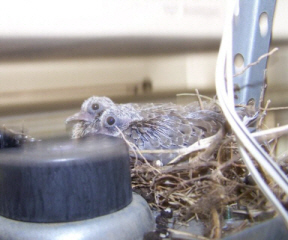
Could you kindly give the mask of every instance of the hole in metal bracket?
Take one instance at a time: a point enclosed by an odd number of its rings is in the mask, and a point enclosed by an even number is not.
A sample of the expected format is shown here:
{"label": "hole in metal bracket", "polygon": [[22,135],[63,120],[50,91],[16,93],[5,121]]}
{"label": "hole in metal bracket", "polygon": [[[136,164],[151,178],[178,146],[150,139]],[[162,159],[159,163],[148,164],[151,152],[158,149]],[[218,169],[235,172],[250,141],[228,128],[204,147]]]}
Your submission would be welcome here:
{"label": "hole in metal bracket", "polygon": [[244,69],[244,58],[242,54],[239,53],[235,55],[234,60],[234,69],[236,74],[240,72]]}
{"label": "hole in metal bracket", "polygon": [[261,14],[259,18],[259,23],[260,33],[262,37],[265,37],[267,35],[268,31],[268,14],[265,12],[261,13]]}

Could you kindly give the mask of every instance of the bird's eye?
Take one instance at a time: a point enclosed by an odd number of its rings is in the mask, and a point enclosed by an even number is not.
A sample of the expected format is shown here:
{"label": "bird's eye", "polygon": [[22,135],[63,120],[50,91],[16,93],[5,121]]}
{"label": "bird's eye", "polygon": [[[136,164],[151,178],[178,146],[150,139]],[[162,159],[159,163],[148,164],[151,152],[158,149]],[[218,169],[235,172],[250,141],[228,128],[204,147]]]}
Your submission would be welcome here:
{"label": "bird's eye", "polygon": [[99,108],[99,104],[95,103],[93,104],[92,104],[91,108],[94,110],[98,110]]}
{"label": "bird's eye", "polygon": [[111,116],[106,119],[107,124],[111,126],[112,125],[115,123],[115,118]]}

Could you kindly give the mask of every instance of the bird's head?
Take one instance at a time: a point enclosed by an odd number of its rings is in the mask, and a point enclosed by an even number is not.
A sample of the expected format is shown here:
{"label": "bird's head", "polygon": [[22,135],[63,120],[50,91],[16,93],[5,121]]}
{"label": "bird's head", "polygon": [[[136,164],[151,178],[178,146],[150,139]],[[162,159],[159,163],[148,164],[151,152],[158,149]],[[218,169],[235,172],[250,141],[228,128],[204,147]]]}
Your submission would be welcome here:
{"label": "bird's head", "polygon": [[142,118],[139,113],[130,109],[132,111],[125,111],[123,108],[119,107],[112,107],[108,109],[101,115],[100,120],[100,125],[98,133],[118,137],[120,136],[120,131],[122,131],[126,130],[130,126],[132,122],[142,120]]}
{"label": "bird's head", "polygon": [[[80,137],[90,134],[97,133],[99,129],[99,119],[103,112],[110,107],[115,105],[112,100],[106,97],[98,97],[94,96],[84,101],[84,102],[81,107],[81,111],[71,116],[66,119],[66,124],[76,123],[77,127],[77,132],[79,132],[80,133],[76,135]],[[73,134],[76,136],[74,133]]]}

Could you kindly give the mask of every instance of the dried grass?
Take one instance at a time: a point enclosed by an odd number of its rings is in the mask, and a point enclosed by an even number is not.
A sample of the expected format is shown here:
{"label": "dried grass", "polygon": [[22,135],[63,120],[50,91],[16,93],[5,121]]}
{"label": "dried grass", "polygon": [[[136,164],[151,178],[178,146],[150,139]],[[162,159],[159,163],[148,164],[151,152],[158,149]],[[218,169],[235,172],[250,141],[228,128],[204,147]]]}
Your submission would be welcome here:
{"label": "dried grass", "polygon": [[[231,214],[244,216],[244,222],[236,229],[229,230],[232,232],[243,229],[250,222],[256,221],[262,218],[272,217],[275,213],[270,204],[250,177],[245,165],[242,160],[235,141],[235,136],[228,130],[220,129],[205,148],[200,148],[196,150],[179,153],[179,159],[165,166],[156,166],[145,160],[141,160],[137,158],[132,159],[131,165],[132,187],[134,191],[142,195],[147,201],[152,209],[160,210],[169,207],[174,210],[175,220],[175,224],[187,222],[192,219],[198,219],[205,222],[207,229],[206,237],[216,239],[221,238],[222,227],[224,223],[224,216],[228,207],[231,211]],[[266,130],[265,136],[258,133],[254,135],[263,142],[265,147],[272,146],[271,148],[275,148],[277,142],[271,137],[281,136],[281,131]],[[284,206],[288,206],[288,199],[281,189],[272,182],[255,162],[255,164],[274,192],[282,202]],[[284,171],[287,171],[286,161],[281,161],[280,165]],[[131,147],[141,156],[141,152],[134,146]],[[259,127],[262,125],[263,117],[261,118]],[[283,132],[287,133],[286,129],[285,126]],[[175,229],[170,232],[176,231]]]}

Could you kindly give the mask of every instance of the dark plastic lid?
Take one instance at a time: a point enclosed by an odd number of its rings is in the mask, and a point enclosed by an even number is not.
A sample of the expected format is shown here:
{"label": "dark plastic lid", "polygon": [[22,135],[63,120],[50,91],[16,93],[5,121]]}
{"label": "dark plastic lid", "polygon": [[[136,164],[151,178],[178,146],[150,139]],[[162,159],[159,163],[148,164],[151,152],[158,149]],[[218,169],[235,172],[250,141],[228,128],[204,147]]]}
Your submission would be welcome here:
{"label": "dark plastic lid", "polygon": [[132,195],[130,175],[129,158],[126,144],[121,139],[99,135],[98,136],[86,138],[78,140],[64,139],[58,139],[50,140],[34,143],[30,143],[18,148],[4,149],[0,149],[0,215],[11,219],[29,222],[40,222],[44,223],[59,222],[64,222],[88,219],[114,212],[127,206],[132,200]]}

